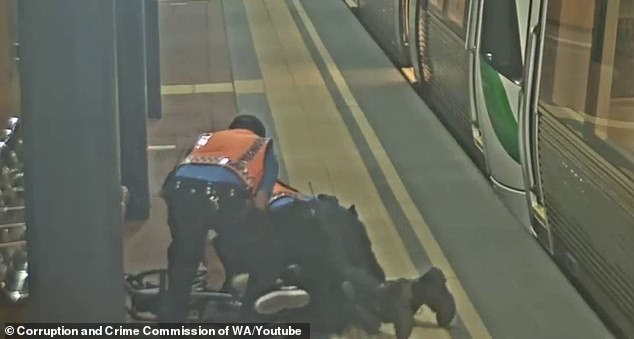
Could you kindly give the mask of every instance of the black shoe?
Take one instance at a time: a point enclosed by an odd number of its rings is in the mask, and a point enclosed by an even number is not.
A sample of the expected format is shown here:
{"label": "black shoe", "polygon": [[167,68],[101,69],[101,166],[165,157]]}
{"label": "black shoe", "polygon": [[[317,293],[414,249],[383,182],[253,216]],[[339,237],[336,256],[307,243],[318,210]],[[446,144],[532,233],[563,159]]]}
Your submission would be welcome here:
{"label": "black shoe", "polygon": [[414,313],[424,304],[428,306],[436,315],[437,324],[442,327],[448,327],[456,314],[456,307],[454,298],[446,286],[446,278],[441,270],[433,266],[432,268],[412,283],[412,291],[411,308]]}
{"label": "black shoe", "polygon": [[397,279],[399,280],[386,282],[382,288],[383,290],[381,313],[385,322],[393,323],[397,339],[405,339],[409,338],[413,330],[414,324],[414,315],[411,311],[410,302],[412,299],[412,281],[404,279]]}

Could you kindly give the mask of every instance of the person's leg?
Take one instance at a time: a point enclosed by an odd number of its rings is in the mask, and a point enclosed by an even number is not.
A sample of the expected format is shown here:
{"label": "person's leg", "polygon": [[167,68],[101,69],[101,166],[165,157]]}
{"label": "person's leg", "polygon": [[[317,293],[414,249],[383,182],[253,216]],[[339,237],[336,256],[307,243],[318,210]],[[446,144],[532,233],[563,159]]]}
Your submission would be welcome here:
{"label": "person's leg", "polygon": [[446,286],[446,278],[441,270],[435,267],[433,267],[420,277],[412,282],[412,296],[410,304],[411,309],[414,313],[424,304],[429,306],[436,315],[437,324],[442,327],[448,326],[454,318],[456,313],[456,307],[454,298]]}
{"label": "person's leg", "polygon": [[392,323],[394,327],[398,339],[408,338],[413,329],[414,323],[414,314],[411,310],[410,306],[411,294],[411,285],[407,284],[398,284],[386,285],[376,276],[376,272],[372,272],[370,268],[366,267],[359,267],[350,264],[340,268],[341,276],[344,282],[343,286],[349,286],[348,296],[353,295],[354,299],[353,301],[354,306],[353,313],[355,321],[366,330],[375,331],[379,322]]}
{"label": "person's leg", "polygon": [[380,265],[372,249],[372,245],[364,225],[358,218],[353,208],[347,211],[348,215],[340,215],[341,211],[333,212],[339,214],[337,220],[338,228],[329,227],[331,236],[334,240],[333,244],[342,249],[331,251],[331,255],[338,255],[332,259],[339,263],[344,281],[344,287],[347,282],[349,287],[354,290],[357,305],[355,314],[358,323],[371,330],[376,327],[379,318],[382,322],[390,323],[394,325],[397,338],[408,338],[414,327],[414,314],[411,310],[410,304],[412,293],[411,284],[406,284],[402,282],[386,285],[384,284],[386,277],[383,269]]}
{"label": "person's leg", "polygon": [[208,234],[213,232],[209,231],[205,242],[204,257],[204,263],[207,271],[206,276],[206,286],[216,291],[220,291],[228,280],[224,263],[221,259],[214,245],[214,241],[215,237],[213,238]]}
{"label": "person's leg", "polygon": [[231,235],[224,234],[216,236],[213,240],[213,246],[218,259],[222,264],[224,268],[225,280],[220,290],[229,291],[233,290],[232,283],[233,278],[237,275],[244,272],[245,270],[239,259],[239,249],[234,248],[236,242],[226,239]]}
{"label": "person's leg", "polygon": [[187,320],[192,284],[199,264],[202,259],[204,243],[206,238],[207,226],[209,222],[209,212],[203,204],[198,194],[196,184],[182,184],[179,188],[174,187],[165,194],[168,211],[168,222],[172,237],[172,241],[168,249],[168,286],[158,321],[162,323],[177,322],[183,322]]}
{"label": "person's leg", "polygon": [[[365,254],[364,249],[357,251],[350,251],[348,247],[359,247],[358,232],[351,223],[356,220],[354,216],[327,201],[318,201],[317,205],[298,203],[276,213],[277,227],[283,232],[280,236],[285,244],[287,259],[301,267],[301,282],[299,286],[307,290],[311,295],[311,305],[301,311],[313,320],[320,329],[342,328],[351,324],[360,326],[370,333],[376,333],[382,321],[372,313],[377,311],[373,304],[378,297],[378,289],[383,277],[379,274],[368,273],[366,269],[355,266],[351,255],[361,252]],[[310,213],[312,209],[318,209],[321,214]]]}
{"label": "person's leg", "polygon": [[393,323],[396,330],[397,338],[407,338],[412,331],[413,323],[413,316],[423,304],[427,304],[436,315],[437,322],[439,326],[444,327],[448,326],[455,316],[456,311],[456,307],[454,299],[446,286],[446,278],[440,269],[433,267],[420,277],[416,279],[406,279],[402,278],[385,282],[381,287],[378,300],[379,313],[384,322]]}
{"label": "person's leg", "polygon": [[233,247],[239,247],[243,249],[241,253],[241,262],[249,276],[249,278],[243,299],[246,313],[254,312],[260,315],[265,314],[275,314],[283,310],[301,308],[306,306],[311,300],[310,295],[302,288],[285,288],[281,289],[277,282],[284,274],[291,263],[287,261],[288,255],[288,249],[282,237],[273,226],[272,222],[267,214],[255,209],[248,209],[243,215],[244,219],[233,228],[234,232],[230,239],[237,243]]}
{"label": "person's leg", "polygon": [[261,238],[250,244],[245,244],[243,255],[246,271],[249,276],[245,292],[243,296],[243,303],[245,306],[245,311],[247,315],[252,312],[260,314],[272,314],[288,308],[295,308],[304,306],[310,301],[309,297],[305,291],[296,289],[290,290],[280,290],[277,281],[284,269],[284,262],[280,254],[281,249],[279,243],[269,234],[260,234]]}
{"label": "person's leg", "polygon": [[410,305],[412,298],[412,288],[411,281],[404,279],[400,279],[381,285],[377,305],[379,309],[379,314],[384,323],[392,323],[394,327],[397,339],[404,339],[409,338],[413,330],[414,324],[414,312],[412,312]]}
{"label": "person's leg", "polygon": [[[455,316],[455,300],[444,284],[446,280],[442,272],[437,268],[433,268],[415,280],[398,279],[386,283],[380,296],[383,317],[386,322],[394,322],[396,327],[400,329],[400,333],[408,333],[410,324],[409,313],[413,314],[424,304],[428,305],[436,315],[438,324],[443,327],[447,326]],[[372,245],[364,225],[356,217],[356,213],[351,210],[351,220],[340,228],[340,236],[344,239],[344,243],[351,244],[347,247],[350,263],[362,271],[352,270],[347,273],[347,279],[356,287],[366,294],[366,299],[373,300],[380,294],[373,293],[372,286],[376,281],[385,282],[385,274],[372,250]],[[405,311],[409,308],[409,312]]]}

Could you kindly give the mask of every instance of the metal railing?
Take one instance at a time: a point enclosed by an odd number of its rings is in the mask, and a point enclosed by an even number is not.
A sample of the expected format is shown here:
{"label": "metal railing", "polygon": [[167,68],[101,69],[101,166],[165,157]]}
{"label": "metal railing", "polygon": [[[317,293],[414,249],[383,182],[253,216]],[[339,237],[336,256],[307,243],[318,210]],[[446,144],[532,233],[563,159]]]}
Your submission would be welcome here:
{"label": "metal railing", "polygon": [[22,159],[23,151],[23,143],[20,131],[20,118],[13,117],[8,119],[6,128],[0,131],[0,286],[1,294],[5,302],[17,302],[28,296],[28,265],[25,236],[26,230],[26,225],[24,221],[24,167]]}
{"label": "metal railing", "polygon": [[[23,143],[20,131],[20,118],[13,117],[8,120],[6,129],[0,130],[0,303],[16,303],[28,297],[28,266],[26,240],[26,230],[27,226],[24,219],[25,210],[24,195],[24,182]],[[122,186],[122,194],[121,201],[123,214],[125,212],[129,197],[128,189]]]}

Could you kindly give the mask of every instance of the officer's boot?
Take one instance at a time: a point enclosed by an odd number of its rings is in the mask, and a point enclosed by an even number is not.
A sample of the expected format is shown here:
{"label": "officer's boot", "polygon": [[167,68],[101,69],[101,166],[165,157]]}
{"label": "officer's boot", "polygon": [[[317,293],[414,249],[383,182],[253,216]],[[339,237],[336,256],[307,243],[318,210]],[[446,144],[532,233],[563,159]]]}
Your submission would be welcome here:
{"label": "officer's boot", "polygon": [[379,289],[379,298],[380,300],[379,311],[384,322],[393,323],[396,336],[397,339],[405,339],[409,338],[413,330],[414,324],[414,315],[409,304],[412,299],[412,280],[402,279],[397,280],[385,282]]}
{"label": "officer's boot", "polygon": [[437,324],[442,327],[448,327],[455,316],[456,310],[455,300],[446,286],[446,279],[442,271],[434,266],[432,268],[412,283],[412,291],[411,308],[414,313],[424,304],[428,306],[436,315]]}

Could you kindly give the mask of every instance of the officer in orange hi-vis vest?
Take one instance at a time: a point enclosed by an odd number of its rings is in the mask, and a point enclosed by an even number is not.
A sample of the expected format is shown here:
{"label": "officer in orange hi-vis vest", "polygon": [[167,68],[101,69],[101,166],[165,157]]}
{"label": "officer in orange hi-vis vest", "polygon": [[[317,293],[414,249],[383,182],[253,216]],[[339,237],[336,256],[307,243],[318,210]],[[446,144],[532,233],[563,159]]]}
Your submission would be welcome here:
{"label": "officer in orange hi-vis vest", "polygon": [[[215,244],[223,249],[221,259],[226,267],[238,262],[257,278],[250,280],[243,302],[247,315],[253,310],[246,309],[254,304],[257,298],[270,291],[275,282],[277,270],[275,256],[266,254],[275,252],[271,247],[271,232],[267,232],[268,221],[267,212],[268,204],[278,173],[278,166],[271,139],[267,138],[264,125],[255,116],[241,115],[234,119],[228,129],[200,135],[196,143],[185,158],[166,178],[162,193],[168,209],[168,222],[172,238],[168,251],[168,288],[159,315],[159,322],[184,322],[187,318],[192,282],[203,256],[204,246],[210,229],[217,234]],[[307,295],[297,291],[289,296],[295,300],[284,300],[300,306],[308,302]],[[288,295],[281,296],[288,299]]]}

